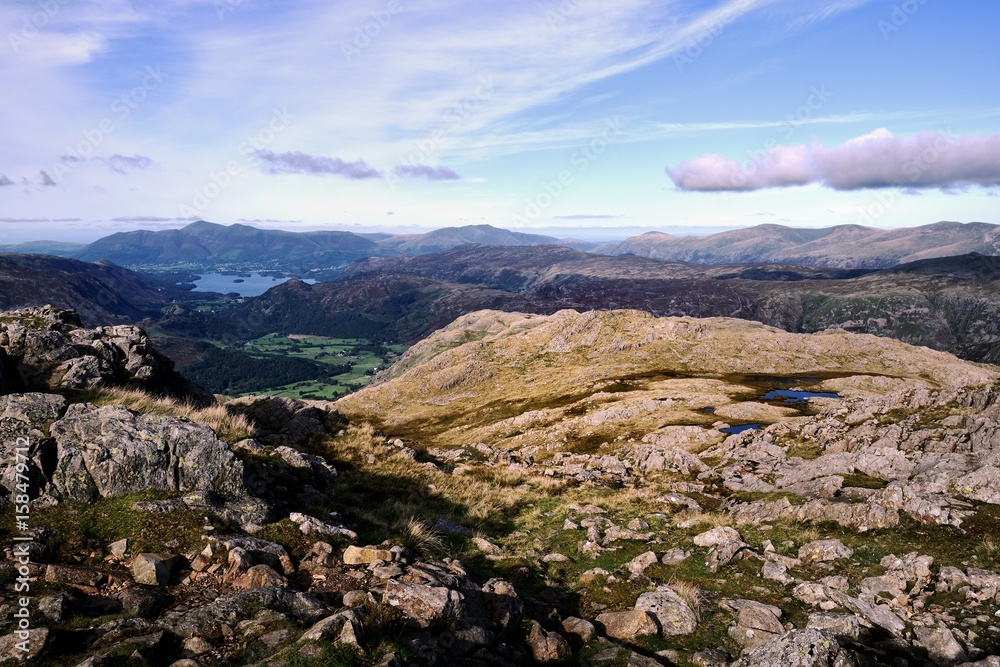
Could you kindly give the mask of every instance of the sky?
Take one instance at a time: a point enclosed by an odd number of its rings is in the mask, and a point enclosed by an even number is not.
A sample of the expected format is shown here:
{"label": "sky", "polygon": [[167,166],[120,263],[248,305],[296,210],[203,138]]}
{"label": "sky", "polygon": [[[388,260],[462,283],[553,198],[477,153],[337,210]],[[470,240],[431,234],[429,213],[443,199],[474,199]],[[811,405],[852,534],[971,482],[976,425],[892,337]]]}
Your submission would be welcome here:
{"label": "sky", "polygon": [[84,242],[121,230],[178,228],[196,219],[272,228],[407,232],[471,224],[605,240],[654,229],[675,233],[703,233],[767,223],[804,227],[856,224],[887,228],[949,220],[1000,223],[1000,4],[992,0],[615,0],[492,1],[426,0],[3,0],[0,17],[0,244],[42,239]]}

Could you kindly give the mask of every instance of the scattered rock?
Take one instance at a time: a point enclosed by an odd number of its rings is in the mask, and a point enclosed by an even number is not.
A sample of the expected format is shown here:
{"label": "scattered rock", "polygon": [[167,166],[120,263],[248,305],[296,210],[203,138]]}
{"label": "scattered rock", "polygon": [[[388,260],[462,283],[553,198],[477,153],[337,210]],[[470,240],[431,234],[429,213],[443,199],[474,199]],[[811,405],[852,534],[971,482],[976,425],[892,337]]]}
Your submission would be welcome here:
{"label": "scattered rock", "polygon": [[131,566],[134,580],[140,584],[154,586],[165,586],[169,585],[175,562],[174,557],[158,554],[144,553],[136,556],[133,560]]}
{"label": "scattered rock", "polygon": [[660,629],[654,616],[648,612],[634,609],[629,611],[611,612],[604,612],[596,617],[596,623],[603,628],[603,632],[609,637],[625,641],[633,641],[639,637],[659,634]]}
{"label": "scattered rock", "polygon": [[566,659],[572,655],[572,650],[566,639],[554,632],[548,632],[536,621],[532,620],[528,638],[528,643],[534,661],[542,664],[561,661]]}
{"label": "scattered rock", "polygon": [[850,558],[853,554],[853,550],[843,545],[841,541],[836,539],[831,539],[827,540],[819,540],[808,543],[799,548],[798,557],[802,562],[807,564],[819,562],[826,562],[844,558]]}
{"label": "scattered rock", "polygon": [[694,632],[697,626],[697,617],[690,604],[673,589],[668,586],[659,586],[655,592],[642,593],[637,599],[635,605],[635,610],[651,613],[656,619],[664,636],[686,635]]}
{"label": "scattered rock", "polygon": [[351,545],[345,550],[343,556],[344,563],[350,565],[365,565],[380,561],[390,562],[394,559],[392,553],[387,549],[379,547],[358,547]]}
{"label": "scattered rock", "polygon": [[951,630],[943,627],[931,628],[916,626],[914,632],[918,643],[926,649],[931,660],[938,665],[948,666],[963,662],[968,659],[966,653],[962,647],[956,640]]}

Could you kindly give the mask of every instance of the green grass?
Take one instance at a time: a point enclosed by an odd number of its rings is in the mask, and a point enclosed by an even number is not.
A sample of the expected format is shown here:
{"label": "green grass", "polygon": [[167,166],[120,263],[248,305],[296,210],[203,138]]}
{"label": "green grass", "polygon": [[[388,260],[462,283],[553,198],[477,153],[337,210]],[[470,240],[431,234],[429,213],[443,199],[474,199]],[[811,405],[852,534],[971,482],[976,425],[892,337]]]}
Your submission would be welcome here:
{"label": "green grass", "polygon": [[[184,511],[165,514],[132,510],[132,503],[138,500],[157,500],[169,498],[170,494],[159,492],[146,492],[115,499],[102,499],[89,503],[66,501],[52,507],[32,510],[31,525],[48,527],[57,534],[48,541],[55,562],[74,563],[76,555],[85,554],[89,555],[80,565],[102,565],[108,544],[123,538],[129,539],[129,554],[165,551],[164,543],[173,539],[180,540],[179,550],[202,549],[203,511]],[[8,506],[0,520],[2,526],[14,526],[12,506]],[[9,529],[0,529],[0,540],[10,538]]]}
{"label": "green grass", "polygon": [[350,372],[332,375],[328,381],[308,381],[293,383],[253,393],[296,398],[311,398],[331,400],[361,388],[369,382],[374,372],[388,367],[407,347],[399,345],[388,345],[378,346],[365,339],[351,339],[316,336],[288,336],[280,334],[269,334],[247,342],[241,350],[248,353],[301,358],[332,366],[350,365]]}

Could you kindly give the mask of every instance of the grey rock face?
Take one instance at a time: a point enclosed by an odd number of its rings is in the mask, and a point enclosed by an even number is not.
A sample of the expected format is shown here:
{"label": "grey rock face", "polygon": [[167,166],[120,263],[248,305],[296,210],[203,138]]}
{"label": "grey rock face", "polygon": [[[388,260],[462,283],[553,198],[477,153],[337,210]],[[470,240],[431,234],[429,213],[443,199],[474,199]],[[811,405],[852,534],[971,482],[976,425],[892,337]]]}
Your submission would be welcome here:
{"label": "grey rock face", "polygon": [[462,616],[464,609],[464,596],[458,591],[442,586],[434,586],[391,580],[387,584],[384,595],[384,602],[399,609],[410,623],[422,628],[426,628],[438,623],[456,620]]}
{"label": "grey rock face", "polygon": [[0,486],[7,490],[2,495],[4,503],[9,499],[14,488],[17,462],[26,462],[16,456],[18,447],[27,447],[27,451],[19,452],[31,461],[28,474],[30,481],[30,497],[37,497],[47,484],[55,454],[55,444],[45,435],[44,428],[63,414],[67,406],[67,400],[59,395],[36,393],[0,396]]}
{"label": "grey rock face", "polygon": [[78,404],[70,407],[63,418],[51,426],[51,434],[56,443],[58,462],[52,477],[53,491],[61,496],[83,501],[117,497],[146,490],[179,491],[210,491],[226,497],[243,497],[249,494],[243,482],[243,465],[226,443],[218,439],[210,428],[184,419],[138,414],[123,408],[109,406],[100,408]]}
{"label": "grey rock face", "polygon": [[833,635],[821,630],[808,629],[789,631],[746,653],[732,667],[853,667],[857,664],[847,653],[842,650]]}
{"label": "grey rock face", "polygon": [[211,603],[194,609],[168,613],[157,623],[182,638],[199,637],[214,639],[224,636],[223,627],[248,617],[260,609],[265,608],[279,612],[295,619],[299,622],[313,624],[329,613],[321,603],[309,595],[282,588],[261,588],[253,590],[243,591],[219,597]]}

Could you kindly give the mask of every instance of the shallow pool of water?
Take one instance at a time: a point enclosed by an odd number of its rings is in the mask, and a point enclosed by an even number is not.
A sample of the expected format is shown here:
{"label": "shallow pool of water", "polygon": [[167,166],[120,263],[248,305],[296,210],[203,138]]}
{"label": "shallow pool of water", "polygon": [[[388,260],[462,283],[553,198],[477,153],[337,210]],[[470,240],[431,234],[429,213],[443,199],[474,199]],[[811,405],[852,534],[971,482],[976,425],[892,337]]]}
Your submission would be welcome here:
{"label": "shallow pool of water", "polygon": [[752,430],[760,430],[761,428],[760,424],[754,423],[744,424],[725,427],[718,429],[722,432],[728,434],[737,434]]}
{"label": "shallow pool of water", "polygon": [[763,400],[782,400],[786,403],[803,403],[812,398],[831,398],[838,399],[842,398],[840,395],[832,392],[815,392],[805,391],[783,390],[780,389],[768,391],[760,397]]}

